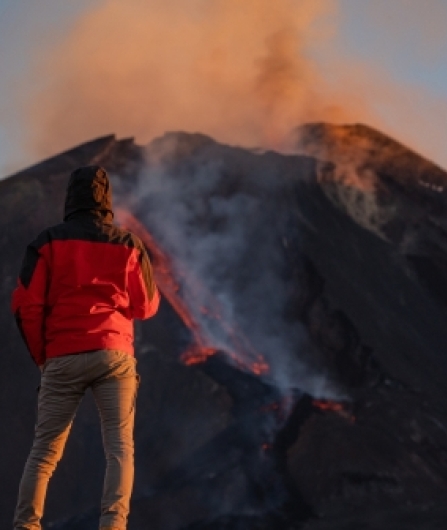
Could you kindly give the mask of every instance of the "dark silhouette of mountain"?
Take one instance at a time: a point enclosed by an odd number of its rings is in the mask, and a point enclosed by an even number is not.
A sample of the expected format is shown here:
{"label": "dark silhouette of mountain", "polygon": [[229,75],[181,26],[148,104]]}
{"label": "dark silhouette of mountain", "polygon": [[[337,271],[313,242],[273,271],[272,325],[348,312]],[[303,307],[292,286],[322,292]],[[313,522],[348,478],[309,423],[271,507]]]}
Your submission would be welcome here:
{"label": "dark silhouette of mountain", "polygon": [[[220,144],[201,134],[169,133],[145,147],[109,136],[84,144],[0,181],[1,328],[2,334],[0,424],[2,428],[0,528],[10,527],[18,483],[32,437],[39,375],[23,345],[8,306],[26,244],[46,226],[60,222],[68,176],[76,167],[93,163],[103,165],[112,176],[116,205],[131,211],[173,259],[173,269],[180,282],[180,292],[217,353],[201,363],[188,366],[181,359],[193,335],[165,298],[156,318],[136,325],[136,348],[142,380],[137,407],[136,442],[136,479],[129,530],[305,529],[320,530],[358,528],[443,529],[447,521],[447,411],[445,407],[447,367],[447,271],[446,172],[381,133],[363,125],[343,126],[308,124],[295,131],[295,155],[250,151]],[[50,486],[45,521],[49,528],[69,530],[96,528],[104,464],[99,427],[92,399],[88,395],[79,412],[62,461]],[[257,375],[232,360],[228,327],[236,328],[270,365],[269,373]],[[196,305],[216,300],[224,323],[211,320]]]}

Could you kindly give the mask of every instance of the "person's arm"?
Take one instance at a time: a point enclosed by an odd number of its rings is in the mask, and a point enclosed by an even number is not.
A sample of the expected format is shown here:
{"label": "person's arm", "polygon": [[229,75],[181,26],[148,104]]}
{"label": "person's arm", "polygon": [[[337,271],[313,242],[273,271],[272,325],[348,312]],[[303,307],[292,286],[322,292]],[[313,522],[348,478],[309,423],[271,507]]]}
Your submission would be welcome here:
{"label": "person's arm", "polygon": [[46,261],[35,246],[30,245],[27,249],[18,281],[18,286],[14,291],[12,297],[12,310],[16,319],[17,324],[27,347],[36,364],[40,367],[44,364],[45,360],[44,327],[46,295],[48,280],[48,269]]}
{"label": "person's arm", "polygon": [[131,309],[133,318],[142,319],[147,319],[154,315],[157,311],[159,306],[160,298],[159,292],[154,281],[152,267],[146,251],[142,245],[136,250],[138,257],[134,262],[128,273],[128,285]]}

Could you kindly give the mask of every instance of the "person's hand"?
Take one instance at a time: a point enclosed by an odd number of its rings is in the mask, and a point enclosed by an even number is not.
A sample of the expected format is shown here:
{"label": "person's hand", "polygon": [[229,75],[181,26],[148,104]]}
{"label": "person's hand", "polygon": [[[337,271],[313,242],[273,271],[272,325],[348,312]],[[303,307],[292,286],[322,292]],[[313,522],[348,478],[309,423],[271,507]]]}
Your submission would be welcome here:
{"label": "person's hand", "polygon": [[43,372],[44,365],[42,364],[43,365],[38,365],[38,367],[41,373]]}

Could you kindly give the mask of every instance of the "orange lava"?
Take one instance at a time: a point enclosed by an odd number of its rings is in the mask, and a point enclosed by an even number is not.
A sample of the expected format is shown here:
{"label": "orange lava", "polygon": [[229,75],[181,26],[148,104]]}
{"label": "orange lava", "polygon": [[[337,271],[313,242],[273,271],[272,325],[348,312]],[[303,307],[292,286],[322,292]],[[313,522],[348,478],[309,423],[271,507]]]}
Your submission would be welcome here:
{"label": "orange lava", "polygon": [[192,292],[192,296],[188,291],[188,299],[193,298],[195,293],[197,298],[208,301],[207,306],[197,303],[200,313],[207,318],[218,323],[231,345],[231,350],[225,352],[231,359],[234,364],[244,370],[249,371],[257,375],[269,373],[269,366],[260,353],[256,351],[240,330],[232,328],[222,317],[221,305],[215,297],[205,289],[203,285],[189,273],[182,271],[180,275],[181,284],[174,275],[172,261],[144,226],[129,212],[123,209],[116,209],[116,216],[119,224],[137,235],[142,241],[150,253],[154,275],[154,279],[161,293],[192,334],[192,344],[181,356],[181,361],[187,365],[197,364],[205,361],[211,356],[216,353],[217,349],[209,340],[198,322],[182,297],[182,285],[187,285]]}
{"label": "orange lava", "polygon": [[326,400],[313,400],[312,405],[321,410],[338,412],[339,411],[344,410],[344,406],[340,403]]}
{"label": "orange lava", "polygon": [[216,349],[214,348],[199,347],[196,345],[192,345],[181,355],[181,359],[184,364],[189,365],[187,366],[201,363],[206,361],[208,358],[216,353]]}
{"label": "orange lava", "polygon": [[338,402],[327,400],[316,400],[316,399],[312,401],[312,405],[317,408],[323,411],[328,411],[333,412],[337,414],[352,423],[356,422],[355,421],[355,416],[352,415],[345,404]]}

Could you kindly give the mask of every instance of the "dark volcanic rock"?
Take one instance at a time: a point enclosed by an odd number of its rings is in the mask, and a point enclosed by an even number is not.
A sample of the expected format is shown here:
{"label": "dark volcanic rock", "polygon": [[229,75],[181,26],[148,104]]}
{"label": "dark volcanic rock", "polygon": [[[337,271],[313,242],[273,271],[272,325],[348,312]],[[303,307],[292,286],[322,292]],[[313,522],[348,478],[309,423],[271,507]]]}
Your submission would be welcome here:
{"label": "dark volcanic rock", "polygon": [[[120,172],[121,179],[130,179],[141,162],[141,150],[130,141],[116,141],[114,137],[107,137],[87,144],[27,170],[0,183],[0,221],[3,227],[2,256],[2,298],[3,310],[0,314],[0,325],[3,332],[4,345],[1,360],[1,394],[0,422],[4,430],[4,455],[0,460],[0,471],[3,478],[0,499],[0,528],[7,528],[11,523],[19,479],[32,438],[35,413],[38,373],[25,350],[9,310],[9,302],[26,244],[46,226],[61,222],[66,185],[70,171],[79,166],[94,163],[105,164],[111,173]],[[200,371],[189,369],[174,360],[182,340],[183,326],[167,304],[163,303],[156,320],[137,325],[136,335],[139,370],[142,380],[136,425],[136,457],[139,461],[135,479],[135,496],[146,495],[167,471],[228,424],[231,401],[225,390]],[[70,515],[82,513],[96,506],[102,487],[104,463],[98,419],[91,396],[87,395],[76,420],[62,461],[49,488],[46,520],[65,519]]]}
{"label": "dark volcanic rock", "polygon": [[[2,302],[0,321],[4,345],[1,360],[1,424],[4,429],[1,473],[0,528],[10,526],[18,481],[32,436],[38,378],[9,313],[9,300],[26,243],[46,226],[60,221],[67,175],[78,165],[102,163],[112,175],[117,202],[131,209],[173,257],[182,281],[179,291],[220,352],[204,363],[185,367],[179,358],[191,341],[191,333],[165,300],[156,318],[137,325],[136,346],[142,378],[136,425],[136,484],[129,529],[302,529],[311,530],[374,528],[444,528],[447,521],[444,498],[447,493],[446,326],[447,299],[446,172],[365,125],[338,127],[313,123],[298,130],[297,156],[252,152],[220,145],[204,135],[168,134],[143,149],[129,140],[118,141],[112,136],[96,140],[34,166],[0,183]],[[98,423],[91,399],[85,400],[63,457],[50,488],[46,516],[50,528],[69,530],[96,528],[103,464]],[[223,325],[206,319],[198,302],[208,303],[205,295],[197,297],[202,281],[222,306],[222,317],[229,316],[272,366],[269,374],[254,375],[248,366],[231,361],[231,342]],[[318,403],[313,398],[340,399],[344,404]],[[182,276],[181,265],[196,278]]]}

